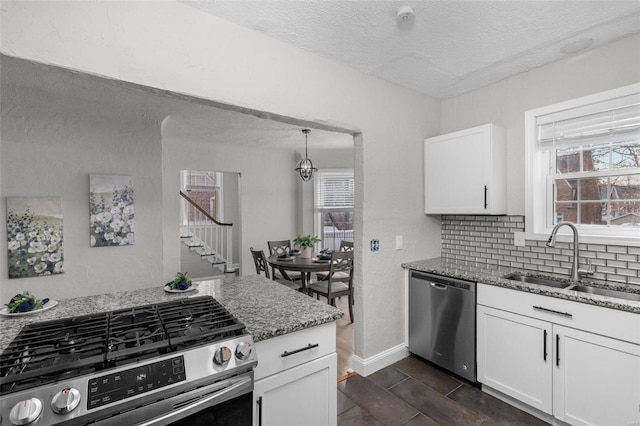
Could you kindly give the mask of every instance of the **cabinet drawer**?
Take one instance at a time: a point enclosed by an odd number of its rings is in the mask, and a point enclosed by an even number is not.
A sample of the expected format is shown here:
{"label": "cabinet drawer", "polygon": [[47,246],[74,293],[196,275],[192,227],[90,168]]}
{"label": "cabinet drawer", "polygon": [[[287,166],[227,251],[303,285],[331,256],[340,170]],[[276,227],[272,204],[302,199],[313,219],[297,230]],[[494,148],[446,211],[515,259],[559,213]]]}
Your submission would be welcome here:
{"label": "cabinet drawer", "polygon": [[640,345],[640,315],[628,312],[547,296],[479,283],[477,290],[477,304],[486,306],[558,324],[576,329],[580,329]]}
{"label": "cabinet drawer", "polygon": [[[335,352],[336,346],[335,321],[302,330],[254,343],[258,360],[258,364],[255,370],[255,380],[257,380]],[[307,349],[310,344],[313,348]],[[282,356],[289,352],[290,355]]]}

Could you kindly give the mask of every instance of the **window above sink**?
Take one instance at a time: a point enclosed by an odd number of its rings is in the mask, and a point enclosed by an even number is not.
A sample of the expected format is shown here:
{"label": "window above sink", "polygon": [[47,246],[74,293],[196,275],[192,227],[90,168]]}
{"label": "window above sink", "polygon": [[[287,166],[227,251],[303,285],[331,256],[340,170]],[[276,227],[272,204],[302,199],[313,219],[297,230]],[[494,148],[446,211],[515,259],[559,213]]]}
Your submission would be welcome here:
{"label": "window above sink", "polygon": [[561,221],[571,222],[579,229],[582,242],[640,246],[640,83],[526,112],[526,232],[529,239],[544,240],[555,224]]}

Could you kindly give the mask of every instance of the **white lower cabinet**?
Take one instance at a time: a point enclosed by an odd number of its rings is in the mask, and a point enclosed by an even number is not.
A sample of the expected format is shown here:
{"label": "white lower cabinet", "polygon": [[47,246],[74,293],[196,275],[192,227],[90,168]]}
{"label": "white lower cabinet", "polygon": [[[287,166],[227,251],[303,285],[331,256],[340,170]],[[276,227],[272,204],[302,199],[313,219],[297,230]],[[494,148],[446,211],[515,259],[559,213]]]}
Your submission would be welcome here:
{"label": "white lower cabinet", "polygon": [[483,306],[477,306],[477,373],[479,382],[514,398],[534,408],[547,413],[551,413],[552,403],[550,324],[539,320]]}
{"label": "white lower cabinet", "polygon": [[255,372],[254,399],[254,426],[297,426],[301,425],[316,426],[331,426],[337,424],[337,356],[335,350],[335,323],[333,322],[259,342],[255,345],[258,358],[258,366]]}
{"label": "white lower cabinet", "polygon": [[483,390],[495,391],[541,413],[543,417],[573,425],[627,426],[640,424],[640,315],[481,284],[478,288],[477,329],[477,357],[478,381],[483,384]]}
{"label": "white lower cabinet", "polygon": [[640,425],[640,346],[566,327],[554,326],[554,339],[558,340],[559,361],[554,361],[553,390],[553,411],[554,417],[573,425]]}

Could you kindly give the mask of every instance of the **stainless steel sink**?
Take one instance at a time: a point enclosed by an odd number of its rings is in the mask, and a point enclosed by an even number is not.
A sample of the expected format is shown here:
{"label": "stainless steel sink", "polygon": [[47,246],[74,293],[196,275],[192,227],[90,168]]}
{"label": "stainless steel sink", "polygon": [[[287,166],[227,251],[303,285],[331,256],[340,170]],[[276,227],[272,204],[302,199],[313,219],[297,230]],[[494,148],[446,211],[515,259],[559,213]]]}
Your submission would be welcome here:
{"label": "stainless steel sink", "polygon": [[617,298],[634,301],[640,301],[640,294],[610,289],[606,289],[597,287],[584,286],[580,285],[576,285],[572,287],[571,286],[570,290],[587,293]]}
{"label": "stainless steel sink", "polygon": [[531,276],[525,274],[519,273],[512,273],[503,277],[503,278],[524,283],[543,285],[556,288],[566,288],[572,285],[572,283],[561,280],[561,279],[549,277]]}

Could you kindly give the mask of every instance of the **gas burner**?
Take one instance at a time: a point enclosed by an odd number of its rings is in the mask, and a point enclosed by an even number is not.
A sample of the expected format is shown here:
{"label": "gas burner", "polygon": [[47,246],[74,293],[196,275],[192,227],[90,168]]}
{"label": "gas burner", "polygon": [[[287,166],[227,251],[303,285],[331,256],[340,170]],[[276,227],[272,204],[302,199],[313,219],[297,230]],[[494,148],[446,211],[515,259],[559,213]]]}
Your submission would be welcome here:
{"label": "gas burner", "polygon": [[118,336],[110,337],[109,348],[111,350],[118,350],[119,345],[122,345],[127,348],[141,347],[141,346],[157,341],[164,340],[164,334],[163,330],[159,329],[152,331],[147,328],[140,327],[138,328],[130,329],[125,331]]}
{"label": "gas burner", "polygon": [[74,352],[82,345],[86,343],[86,339],[76,337],[76,338],[68,333],[66,333],[63,338],[55,341],[54,346],[58,349],[61,354],[66,354]]}
{"label": "gas burner", "polygon": [[[39,366],[41,368],[45,368],[57,366],[66,364],[74,362],[80,360],[80,355],[75,353],[69,353],[67,354],[63,354],[55,357],[47,356],[42,356],[37,359],[32,360],[33,367]],[[58,373],[63,375],[64,373]]]}
{"label": "gas burner", "polygon": [[141,346],[145,344],[150,337],[150,333],[148,329],[140,328],[138,329],[130,330],[126,332],[123,338],[124,339],[124,343],[126,347],[130,347]]}
{"label": "gas burner", "polygon": [[190,329],[194,321],[194,316],[189,313],[185,316],[177,320],[177,324],[184,329]]}

